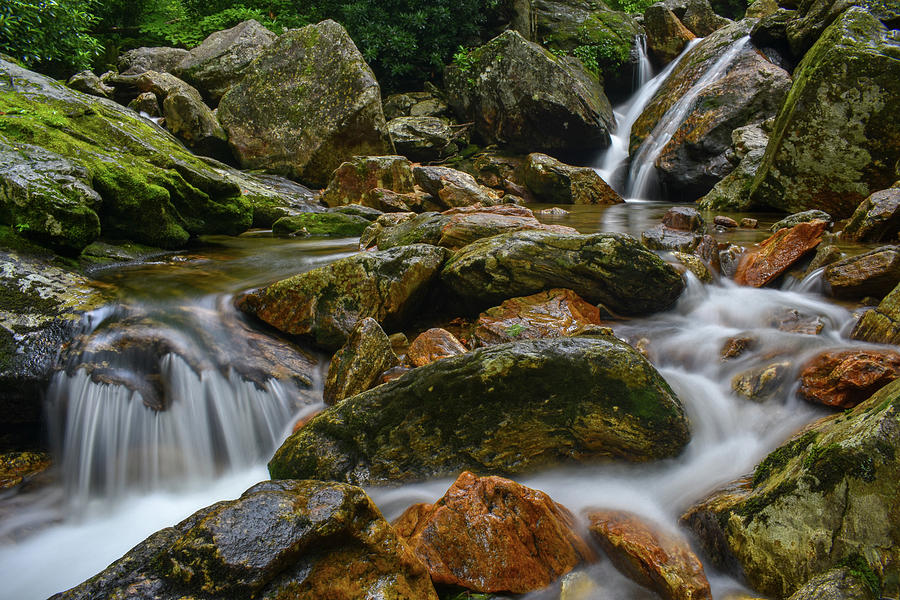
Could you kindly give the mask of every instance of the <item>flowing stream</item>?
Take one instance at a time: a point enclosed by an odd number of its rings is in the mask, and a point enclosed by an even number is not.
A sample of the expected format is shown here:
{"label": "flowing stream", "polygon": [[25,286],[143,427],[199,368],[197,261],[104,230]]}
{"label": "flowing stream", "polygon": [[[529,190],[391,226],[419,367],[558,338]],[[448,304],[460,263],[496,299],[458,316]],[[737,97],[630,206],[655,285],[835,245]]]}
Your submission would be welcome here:
{"label": "flowing stream", "polygon": [[[259,348],[241,345],[257,334],[232,306],[235,294],[325,263],[354,252],[356,240],[304,241],[252,234],[234,238],[205,238],[204,246],[133,266],[121,265],[96,274],[119,291],[119,304],[93,315],[87,333],[95,348],[78,354],[66,372],[57,375],[48,394],[49,427],[59,458],[50,483],[0,500],[0,597],[20,600],[41,599],[77,584],[95,574],[155,530],[172,525],[205,505],[234,497],[266,477],[265,462],[300,415],[319,408],[324,357],[296,355],[279,345],[277,353],[309,365],[306,382],[254,380],[233,366]],[[724,281],[705,286],[689,275],[687,289],[675,307],[660,315],[611,323],[617,336],[642,346],[681,399],[691,422],[692,441],[680,457],[652,464],[612,464],[550,470],[517,479],[522,483],[543,490],[577,514],[590,507],[629,509],[674,530],[681,512],[718,486],[750,472],[757,462],[792,433],[824,412],[795,398],[795,390],[788,384],[765,402],[752,402],[732,392],[731,378],[750,369],[781,361],[789,362],[787,381],[792,381],[805,359],[822,350],[854,345],[846,339],[853,315],[818,295],[816,274],[781,290],[743,288]],[[669,204],[630,202],[612,207],[573,207],[571,215],[551,219],[584,232],[618,231],[637,235],[657,223]],[[641,196],[653,158],[679,124],[692,93],[721,74],[745,40],[732,47],[668,114],[631,166],[632,177],[626,188]],[[675,65],[644,83],[621,113],[620,128],[600,171],[614,183],[626,159],[630,126]],[[433,502],[450,484],[449,479],[368,491],[390,519],[415,502]],[[651,598],[655,597],[618,574],[606,560],[584,570],[584,577],[598,587],[595,598]],[[754,338],[754,347],[731,361],[719,358],[724,345],[735,336]],[[120,363],[106,364],[103,348],[119,339],[137,340],[135,352],[122,352]],[[715,598],[742,588],[736,580],[708,569]],[[821,324],[821,334],[811,335],[783,330],[786,320]],[[719,234],[744,244],[766,237],[762,230]],[[154,406],[154,390],[164,389],[167,406]],[[534,599],[554,597],[554,589],[530,595]],[[125,331],[110,341],[104,334]]]}

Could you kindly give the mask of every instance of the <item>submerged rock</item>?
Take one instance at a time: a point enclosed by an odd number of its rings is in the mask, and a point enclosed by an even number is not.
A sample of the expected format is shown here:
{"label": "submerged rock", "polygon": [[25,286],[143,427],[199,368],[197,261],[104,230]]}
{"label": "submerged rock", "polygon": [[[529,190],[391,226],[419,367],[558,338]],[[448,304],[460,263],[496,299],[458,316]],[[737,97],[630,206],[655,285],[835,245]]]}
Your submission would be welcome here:
{"label": "submerged rock", "polygon": [[714,494],[690,510],[683,519],[698,534],[709,557],[718,565],[741,573],[755,590],[777,597],[788,597],[806,581],[837,566],[847,564],[883,585],[882,596],[891,597],[900,593],[900,539],[893,515],[897,514],[900,484],[900,381],[895,381],[852,410],[819,421],[778,448],[757,466],[752,481],[741,482]]}
{"label": "submerged rock", "polygon": [[394,353],[387,335],[375,320],[370,317],[366,317],[358,322],[350,334],[345,345],[332,356],[324,386],[323,399],[325,403],[331,405],[369,389],[377,384],[383,372],[399,364],[399,359]]}
{"label": "submerged rock", "polygon": [[387,326],[401,321],[415,310],[436,278],[448,254],[446,249],[423,244],[416,244],[383,251],[357,254],[278,282],[246,294],[237,300],[241,309],[287,334],[307,336],[322,348],[335,350],[345,343],[347,337],[360,319],[370,317]]}
{"label": "submerged rock", "polygon": [[342,484],[310,481],[268,481],[250,488],[237,500],[220,502],[197,512],[174,527],[167,528],[151,535],[104,571],[71,590],[53,596],[54,600],[128,597],[143,600],[174,600],[187,597],[274,600],[282,598],[356,598],[373,597],[401,600],[438,600],[427,571],[401,540],[362,489]]}
{"label": "submerged rock", "polygon": [[689,433],[681,404],[658,373],[635,349],[612,337],[580,337],[550,340],[532,340],[484,348],[429,364],[326,410],[285,442],[268,465],[274,478],[313,478],[381,485],[452,475],[464,469],[487,474],[515,474],[560,464],[584,463],[613,458],[641,461],[677,455],[688,441]]}
{"label": "submerged rock", "polygon": [[565,337],[575,336],[592,330],[603,323],[603,313],[599,308],[587,302],[569,289],[553,289],[525,297],[508,299],[501,304],[482,313],[473,325],[471,338],[474,345],[487,346],[527,339]]}
{"label": "submerged rock", "polygon": [[467,62],[452,65],[446,70],[445,77],[449,102],[461,119],[474,120],[476,132],[487,141],[525,152],[564,150],[592,150],[606,147],[610,144],[609,131],[614,128],[615,121],[610,104],[597,81],[536,44],[527,41],[515,31],[506,31],[483,46],[469,52]]}
{"label": "submerged rock", "polygon": [[619,570],[638,583],[656,591],[665,600],[712,600],[712,595],[702,564],[683,538],[667,532],[628,511],[593,511],[588,514],[590,532]]}
{"label": "submerged rock", "polygon": [[255,20],[247,20],[229,29],[213,33],[196,47],[173,68],[173,73],[200,90],[213,106],[217,105],[224,94],[235,84],[241,80],[253,61],[260,55],[263,50],[274,42],[277,36]]}
{"label": "submerged rock", "polygon": [[621,234],[570,235],[536,231],[521,231],[478,240],[456,253],[443,269],[441,279],[453,292],[469,303],[482,306],[499,303],[506,299],[559,287],[570,289],[590,302],[602,303],[615,311],[627,314],[638,314],[662,310],[673,304],[684,288],[684,282],[675,270],[631,237]]}
{"label": "submerged rock", "polygon": [[462,473],[442,497],[433,504],[411,506],[394,524],[396,531],[428,569],[434,583],[459,586],[480,593],[510,592],[520,594],[545,588],[580,563],[594,558],[594,553],[578,533],[574,516],[544,493],[500,477],[478,477],[467,471]]}
{"label": "submerged rock", "polygon": [[900,112],[900,61],[896,60],[900,41],[874,17],[861,8],[851,8],[843,13],[825,32],[805,56],[795,72],[795,82],[776,120],[767,149],[751,190],[751,201],[785,211],[796,211],[814,208],[824,210],[837,219],[849,217],[862,200],[877,190],[888,188],[896,179],[895,165],[900,158],[900,121],[894,117]]}
{"label": "submerged rock", "polygon": [[261,168],[319,187],[326,186],[334,169],[353,156],[373,156],[391,154],[393,150],[382,111],[380,89],[374,75],[344,29],[338,23],[329,20],[286,33],[266,48],[248,68],[243,79],[232,87],[221,100],[218,112],[219,120],[227,131],[232,149],[244,168]]}

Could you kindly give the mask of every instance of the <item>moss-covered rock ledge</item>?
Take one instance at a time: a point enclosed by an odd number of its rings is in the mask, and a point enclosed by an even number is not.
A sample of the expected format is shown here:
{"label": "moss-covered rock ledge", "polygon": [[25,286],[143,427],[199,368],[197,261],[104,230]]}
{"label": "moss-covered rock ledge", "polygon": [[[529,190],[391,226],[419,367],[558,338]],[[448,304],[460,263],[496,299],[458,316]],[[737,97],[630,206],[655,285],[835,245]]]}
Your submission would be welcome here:
{"label": "moss-covered rock ledge", "polygon": [[511,475],[554,465],[617,459],[641,461],[676,456],[689,441],[688,425],[681,403],[658,372],[637,351],[614,337],[601,336],[515,342],[478,350],[425,365],[393,381],[349,398],[322,413],[289,438],[268,465],[273,479],[304,478],[382,485],[458,474],[462,469],[487,474]]}
{"label": "moss-covered rock ledge", "polygon": [[742,572],[752,587],[770,596],[787,597],[812,577],[838,566],[848,566],[866,576],[884,597],[896,598],[900,588],[900,422],[900,379],[885,387],[851,411],[823,419],[775,450],[757,466],[752,480],[718,493],[692,509],[684,518],[699,535],[708,555],[719,564]]}

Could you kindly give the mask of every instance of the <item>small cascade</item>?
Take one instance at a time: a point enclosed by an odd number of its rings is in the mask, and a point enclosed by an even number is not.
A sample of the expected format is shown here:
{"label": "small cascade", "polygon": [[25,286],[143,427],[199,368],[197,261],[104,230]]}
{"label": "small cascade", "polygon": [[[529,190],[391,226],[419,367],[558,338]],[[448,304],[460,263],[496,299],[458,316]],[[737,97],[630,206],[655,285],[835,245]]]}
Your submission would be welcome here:
{"label": "small cascade", "polygon": [[638,53],[638,57],[637,68],[634,75],[634,82],[632,92],[636,92],[650,81],[653,76],[652,70],[652,65],[649,59],[646,44],[647,44],[646,35],[640,33],[636,38],[636,46]]}
{"label": "small cascade", "polygon": [[48,394],[51,431],[56,439],[67,501],[82,507],[91,497],[118,498],[129,492],[159,490],[188,481],[210,481],[227,471],[246,468],[268,458],[282,440],[286,426],[296,412],[297,391],[275,380],[269,380],[262,388],[231,373],[224,375],[216,369],[197,373],[178,355],[168,354],[160,359],[160,374],[167,396],[167,410],[156,411],[145,404],[140,393],[121,385],[95,382],[82,368],[71,375],[62,372],[56,375]]}
{"label": "small cascade", "polygon": [[652,77],[652,67],[646,51],[646,38],[639,35],[637,46],[640,56],[637,77],[640,83],[632,97],[627,101],[615,109],[617,128],[611,136],[611,144],[604,154],[600,166],[596,168],[598,174],[618,192],[623,194],[626,182],[622,168],[626,163],[628,158],[631,128],[662,84],[675,69],[681,60],[694,45],[699,42],[699,39],[692,40],[681,54],[661,72]]}
{"label": "small cascade", "polygon": [[745,47],[749,40],[749,36],[744,36],[731,45],[719,58],[669,110],[662,117],[637,151],[631,162],[626,193],[626,197],[647,199],[656,196],[658,183],[656,173],[655,163],[663,149],[684,121],[699,94],[710,84],[724,76],[733,61]]}

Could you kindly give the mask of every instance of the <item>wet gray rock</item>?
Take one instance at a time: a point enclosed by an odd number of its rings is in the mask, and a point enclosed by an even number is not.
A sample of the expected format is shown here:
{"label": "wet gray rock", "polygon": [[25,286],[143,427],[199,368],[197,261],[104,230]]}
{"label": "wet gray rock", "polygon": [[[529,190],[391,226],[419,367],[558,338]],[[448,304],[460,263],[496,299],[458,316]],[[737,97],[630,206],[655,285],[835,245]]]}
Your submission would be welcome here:
{"label": "wet gray rock", "polygon": [[136,75],[147,71],[172,72],[179,63],[189,55],[188,51],[180,48],[162,47],[140,47],[123,53],[118,60],[118,69],[121,75]]}
{"label": "wet gray rock", "polygon": [[100,97],[111,98],[115,90],[101,81],[99,77],[89,70],[84,70],[72,76],[68,79],[67,84],[71,88],[81,92]]}

